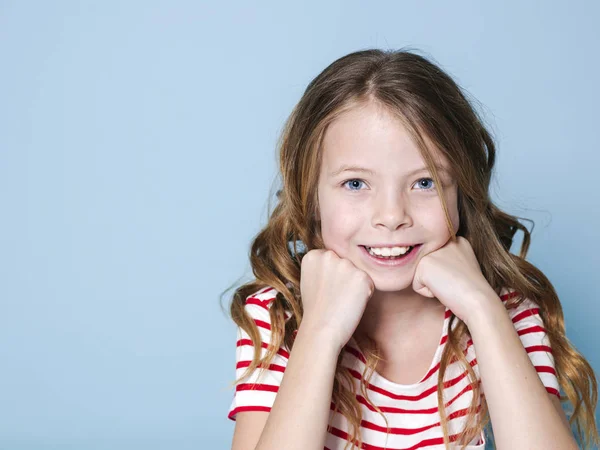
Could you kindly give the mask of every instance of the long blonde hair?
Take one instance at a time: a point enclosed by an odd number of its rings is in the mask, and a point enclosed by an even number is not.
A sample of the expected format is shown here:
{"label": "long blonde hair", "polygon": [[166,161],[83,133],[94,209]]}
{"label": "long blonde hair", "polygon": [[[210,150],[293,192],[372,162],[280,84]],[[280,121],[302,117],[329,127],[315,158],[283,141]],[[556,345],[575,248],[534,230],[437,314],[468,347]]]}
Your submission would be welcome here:
{"label": "long blonde hair", "polygon": [[[254,358],[239,382],[259,367],[268,367],[280,346],[292,350],[294,334],[302,321],[303,311],[300,289],[301,259],[308,250],[324,248],[320,232],[317,187],[322,151],[322,140],[327,127],[343,112],[365,102],[376,102],[397,116],[408,129],[418,146],[438,189],[450,232],[454,236],[439,178],[423,136],[427,136],[449,161],[458,184],[458,202],[460,225],[457,235],[467,238],[474,250],[485,278],[498,294],[504,286],[519,294],[505,302],[507,308],[517,307],[526,297],[536,302],[550,342],[560,386],[566,395],[560,398],[575,406],[569,424],[577,423],[577,435],[598,444],[599,440],[594,414],[597,402],[597,383],[593,368],[566,338],[562,307],[554,287],[541,271],[525,260],[530,243],[530,232],[517,218],[502,211],[492,203],[488,191],[497,150],[491,135],[459,86],[437,65],[413,51],[369,49],[352,53],[337,59],[312,80],[286,122],[279,143],[279,158],[282,188],[267,224],[253,239],[249,256],[255,280],[242,285],[235,290],[230,308],[232,320],[248,333],[254,344]],[[465,323],[452,314],[448,328],[448,339],[441,358],[437,386],[437,395],[445,446],[449,448],[448,420],[443,399],[443,382],[446,369],[453,361],[459,361],[467,370],[473,393],[464,431],[457,441],[464,447],[483,430],[490,420],[486,403],[475,374],[460,344],[469,331]],[[344,415],[352,429],[350,445],[361,447],[360,426],[362,414],[353,386],[352,377],[341,365],[342,351],[337,364],[332,395],[335,410]],[[271,342],[265,357],[261,359],[261,339],[257,327],[244,308],[247,296],[267,286],[274,287],[278,293],[270,308]],[[375,342],[363,349],[366,360],[364,378],[368,382],[381,356]],[[510,253],[514,235],[520,229],[524,235],[519,255]],[[360,383],[363,396],[368,399],[365,383]],[[480,421],[477,416],[477,404],[481,400]],[[305,251],[298,251],[297,243],[302,243]],[[286,319],[286,310],[292,314]]]}

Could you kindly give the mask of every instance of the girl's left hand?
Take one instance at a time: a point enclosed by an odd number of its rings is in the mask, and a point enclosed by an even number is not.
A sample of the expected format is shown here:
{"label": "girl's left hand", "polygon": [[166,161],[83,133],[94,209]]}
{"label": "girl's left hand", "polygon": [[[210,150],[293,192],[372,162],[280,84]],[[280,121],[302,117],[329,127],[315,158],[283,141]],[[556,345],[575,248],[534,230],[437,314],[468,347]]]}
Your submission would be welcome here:
{"label": "girl's left hand", "polygon": [[479,309],[484,308],[489,305],[482,304],[481,299],[498,297],[495,292],[483,275],[471,245],[467,239],[461,236],[457,236],[455,241],[450,240],[442,247],[424,256],[418,261],[412,285],[413,289],[421,295],[437,299],[447,307],[459,318],[468,325],[470,316]]}

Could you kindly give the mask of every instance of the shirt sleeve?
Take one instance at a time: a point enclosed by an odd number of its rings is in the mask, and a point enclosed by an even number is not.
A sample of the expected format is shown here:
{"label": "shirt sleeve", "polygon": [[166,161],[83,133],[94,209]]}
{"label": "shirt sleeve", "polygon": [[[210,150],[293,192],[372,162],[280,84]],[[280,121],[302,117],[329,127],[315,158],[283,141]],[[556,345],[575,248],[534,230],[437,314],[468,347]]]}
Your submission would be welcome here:
{"label": "shirt sleeve", "polygon": [[539,307],[535,302],[530,299],[526,298],[518,307],[507,310],[522,343],[543,384],[548,392],[555,395],[560,399],[560,388],[556,374],[555,365],[553,354],[543,321],[539,313]]}
{"label": "shirt sleeve", "polygon": [[[253,411],[270,411],[281,383],[289,355],[287,350],[280,347],[267,370],[263,370],[259,367],[252,372],[250,376],[237,384],[234,393],[234,397],[229,409],[228,418],[235,421],[238,412]],[[271,327],[269,311],[270,303],[275,297],[276,291],[272,288],[264,292],[252,295],[246,299],[245,311],[253,318],[259,330],[262,340],[261,356],[266,356],[267,348],[271,338]],[[237,327],[236,358],[236,379],[240,378],[244,373],[252,360],[254,352],[254,346],[250,337],[241,327]]]}

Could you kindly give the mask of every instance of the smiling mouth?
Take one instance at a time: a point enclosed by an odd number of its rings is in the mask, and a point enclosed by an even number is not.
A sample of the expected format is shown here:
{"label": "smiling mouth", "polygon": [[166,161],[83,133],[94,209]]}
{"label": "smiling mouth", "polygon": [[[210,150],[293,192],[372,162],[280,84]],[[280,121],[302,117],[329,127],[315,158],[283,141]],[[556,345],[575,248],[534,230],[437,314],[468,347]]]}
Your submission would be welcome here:
{"label": "smiling mouth", "polygon": [[[410,254],[413,250],[421,244],[416,244],[408,247],[404,253],[400,253],[396,255],[392,254],[390,250],[390,255],[386,255],[375,253],[370,247],[362,245],[370,255],[376,258],[384,260],[388,260],[401,259],[406,256]],[[387,253],[389,252],[384,252]]]}

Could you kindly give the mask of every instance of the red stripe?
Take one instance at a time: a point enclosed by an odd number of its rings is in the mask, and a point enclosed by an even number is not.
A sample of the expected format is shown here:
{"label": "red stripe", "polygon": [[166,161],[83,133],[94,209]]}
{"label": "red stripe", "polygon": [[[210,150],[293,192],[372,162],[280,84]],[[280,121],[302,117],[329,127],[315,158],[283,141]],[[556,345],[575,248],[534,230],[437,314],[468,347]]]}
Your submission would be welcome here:
{"label": "red stripe", "polygon": [[272,407],[256,406],[245,406],[241,407],[237,407],[231,411],[228,415],[228,418],[235,421],[236,419],[234,416],[239,412],[246,412],[255,411],[266,412],[270,412],[271,408]]}
{"label": "red stripe", "polygon": [[[390,434],[399,435],[412,435],[420,433],[436,427],[440,425],[440,422],[436,422],[436,423],[422,427],[418,428],[398,428],[392,427],[388,430]],[[365,420],[361,420],[361,426],[370,429],[377,431],[383,432],[387,432],[387,427],[381,426]],[[454,418],[466,416],[468,412],[469,408],[464,408],[453,412],[448,415],[448,420],[454,419]],[[479,405],[476,410],[477,413],[481,410],[481,405]]]}
{"label": "red stripe", "polygon": [[524,348],[528,353],[540,351],[543,352],[553,353],[553,351],[551,347],[544,345],[534,345],[530,346]]}
{"label": "red stripe", "polygon": [[[424,409],[406,409],[402,408],[385,406],[381,406],[377,405],[382,412],[389,413],[410,414],[414,415],[419,414],[434,414],[440,412],[437,406],[432,408]],[[469,384],[454,397],[445,404],[446,407],[448,407],[457,400],[465,393],[473,390],[472,384]],[[372,411],[377,412],[376,408],[372,405],[361,395],[357,395],[357,400],[362,404]],[[477,381],[478,385],[482,384],[480,380]]]}
{"label": "red stripe", "polygon": [[550,373],[556,376],[556,372],[554,368],[550,366],[534,366],[537,372],[540,373]]}
{"label": "red stripe", "polygon": [[518,331],[518,335],[520,336],[526,334],[538,332],[542,332],[544,333],[546,332],[545,328],[536,325],[536,326],[529,327]]}
{"label": "red stripe", "polygon": [[[251,339],[241,339],[237,341],[236,346],[241,346],[245,345],[254,347],[254,345]],[[277,355],[278,354],[288,359],[289,359],[289,352],[281,348],[277,351]],[[268,343],[262,341],[261,346],[263,348],[268,349]]]}
{"label": "red stripe", "polygon": [[533,308],[522,311],[518,314],[512,318],[513,323],[515,323],[527,317],[531,317],[534,316],[539,315],[539,308]]}
{"label": "red stripe", "polygon": [[258,326],[265,329],[270,330],[271,330],[271,327],[269,323],[258,319],[254,319],[254,321],[256,324]]}
{"label": "red stripe", "polygon": [[266,384],[247,383],[243,383],[236,386],[236,392],[243,391],[254,390],[259,391],[274,392],[278,392],[279,386]]}
{"label": "red stripe", "polygon": [[[285,367],[280,365],[274,364],[270,364],[268,368],[268,370],[278,371],[283,373],[285,371]],[[236,369],[237,369],[250,366],[251,361],[239,361],[236,365]],[[259,367],[264,367],[261,365],[259,365]]]}

